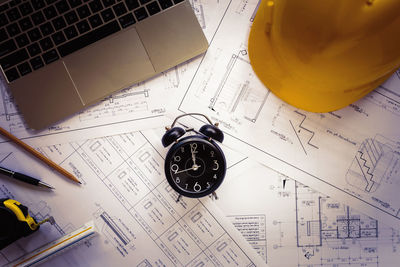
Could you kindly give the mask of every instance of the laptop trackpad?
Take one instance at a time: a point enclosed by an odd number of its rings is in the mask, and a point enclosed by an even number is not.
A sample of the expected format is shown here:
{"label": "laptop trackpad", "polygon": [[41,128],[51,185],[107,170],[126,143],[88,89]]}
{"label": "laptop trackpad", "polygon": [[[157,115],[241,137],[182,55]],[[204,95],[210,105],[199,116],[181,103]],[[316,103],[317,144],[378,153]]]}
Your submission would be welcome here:
{"label": "laptop trackpad", "polygon": [[155,71],[139,37],[134,27],[113,37],[105,39],[69,56],[64,59],[65,64],[78,91],[82,99],[85,104],[98,100],[108,95],[113,92],[126,87],[153,75]]}

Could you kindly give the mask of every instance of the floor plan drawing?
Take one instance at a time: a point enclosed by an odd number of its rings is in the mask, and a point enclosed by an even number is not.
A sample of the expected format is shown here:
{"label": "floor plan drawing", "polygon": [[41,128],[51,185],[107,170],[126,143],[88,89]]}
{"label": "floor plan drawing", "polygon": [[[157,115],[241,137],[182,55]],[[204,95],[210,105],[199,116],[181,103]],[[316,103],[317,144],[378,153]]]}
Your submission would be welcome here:
{"label": "floor plan drawing", "polygon": [[[316,262],[315,257],[319,263],[315,266],[339,266],[343,265],[358,266],[379,266],[379,262],[378,247],[374,244],[379,238],[378,221],[374,219],[359,213],[353,209],[319,193],[306,186],[295,182],[296,216],[297,247],[304,253],[302,260],[305,267],[310,262]],[[336,257],[329,256],[328,248],[338,250]],[[351,249],[349,249],[349,243],[353,244]],[[372,245],[375,247],[368,247]]]}
{"label": "floor plan drawing", "polygon": [[[269,168],[256,163],[250,159],[246,159],[233,168],[229,170],[230,180],[225,185],[220,193],[220,201],[216,203],[221,209],[254,247],[270,266],[325,267],[395,267],[400,257],[398,253],[400,246],[400,231],[389,227],[379,221],[364,214],[355,209],[281,174],[276,172]],[[260,236],[265,238],[266,254],[260,253],[260,243],[251,242]],[[261,227],[263,221],[259,218],[265,218],[265,228]],[[242,196],[237,198],[237,192]]]}

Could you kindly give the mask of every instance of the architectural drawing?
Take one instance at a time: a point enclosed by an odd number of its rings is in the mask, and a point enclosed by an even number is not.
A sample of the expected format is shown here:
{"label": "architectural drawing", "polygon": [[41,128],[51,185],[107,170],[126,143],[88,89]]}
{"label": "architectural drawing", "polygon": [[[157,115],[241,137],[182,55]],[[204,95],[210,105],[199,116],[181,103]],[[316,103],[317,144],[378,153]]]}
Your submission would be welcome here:
{"label": "architectural drawing", "polygon": [[94,212],[93,215],[97,229],[103,235],[105,239],[105,243],[108,243],[115,247],[122,256],[126,256],[129,252],[135,249],[135,247],[131,241],[136,238],[133,234],[133,230],[129,229],[125,223],[121,219],[111,216],[102,208],[100,204],[96,204],[100,208]]}
{"label": "architectural drawing", "polygon": [[[4,116],[7,121],[11,120],[11,117],[17,115],[18,113],[15,106],[13,102],[13,100],[9,93],[4,87],[0,87],[0,94],[2,99],[1,104],[1,111],[0,116]],[[2,82],[4,82],[1,77],[0,80]]]}
{"label": "architectural drawing", "polygon": [[296,202],[297,210],[296,214],[297,224],[297,243],[299,247],[322,246],[322,240],[339,239],[370,238],[378,238],[378,223],[375,219],[357,214],[352,214],[356,212],[348,206],[345,206],[327,197],[323,197],[317,192],[302,184],[296,183]]}
{"label": "architectural drawing", "polygon": [[259,215],[229,215],[227,216],[233,224],[241,233],[266,263],[267,261],[267,242],[266,227],[266,223],[267,217],[263,214]]}
{"label": "architectural drawing", "polygon": [[132,88],[124,89],[117,94],[116,95],[112,95],[104,99],[97,105],[90,109],[79,112],[78,116],[80,121],[95,120],[101,118],[119,116],[128,114],[134,112],[143,112],[148,111],[149,107],[149,89],[142,89],[145,85],[145,83],[136,85]]}
{"label": "architectural drawing", "polygon": [[365,97],[365,99],[381,108],[386,110],[397,116],[400,116],[400,94],[397,89],[400,82],[400,70],[397,70],[394,75],[391,76],[388,80],[373,91]]}
{"label": "architectural drawing", "polygon": [[190,0],[189,2],[191,3],[193,10],[199,22],[199,23],[203,30],[204,29],[206,28],[206,21],[203,7],[202,0]]}
{"label": "architectural drawing", "polygon": [[[396,267],[400,258],[400,231],[388,227],[379,221],[364,214],[351,207],[320,193],[315,190],[262,165],[255,163],[247,158],[230,171],[230,178],[220,193],[220,200],[217,204],[228,217],[260,254],[258,244],[251,241],[259,235],[260,227],[262,220],[254,218],[265,218],[265,226],[266,262],[271,266],[324,267]],[[240,192],[239,198],[231,191]]]}
{"label": "architectural drawing", "polygon": [[[379,266],[379,259],[378,248],[375,242],[380,239],[378,225],[378,221],[367,216],[361,214],[353,209],[319,193],[312,189],[299,183],[295,182],[297,245],[304,257],[299,257],[300,266],[310,266],[310,262],[316,264],[315,266]],[[333,256],[332,250],[336,250],[337,257]]]}
{"label": "architectural drawing", "polygon": [[295,124],[290,119],[289,121],[297,137],[297,138],[301,145],[306,155],[307,153],[305,146],[309,146],[315,149],[319,149],[317,148],[319,147],[314,144],[313,145],[314,140],[312,140],[315,134],[315,132],[305,127],[303,124],[306,119],[306,115],[301,112],[297,110],[293,111],[298,115],[300,116],[301,120],[300,122]]}
{"label": "architectural drawing", "polygon": [[256,6],[250,18],[250,22],[253,22],[255,18],[257,11],[261,2],[262,1],[259,1]]}
{"label": "architectural drawing", "polygon": [[374,139],[370,138],[367,139],[362,142],[346,175],[346,179],[349,184],[368,193],[372,193],[376,191],[382,183],[390,184],[390,186],[397,186],[395,181],[398,177],[398,173],[400,173],[399,155],[395,152],[396,148],[394,142],[388,140],[382,136],[378,135]]}
{"label": "architectural drawing", "polygon": [[[393,81],[388,80],[388,84],[384,84],[380,86],[373,91],[365,97],[365,99],[373,103],[381,108],[386,110],[397,116],[400,116],[400,94],[394,90],[389,87],[389,83]],[[399,79],[396,74],[396,78],[400,83],[400,77]]]}
{"label": "architectural drawing", "polygon": [[12,97],[6,88],[2,85],[5,81],[0,78],[0,94],[1,98],[0,105],[0,119],[4,120],[9,127],[8,128],[10,132],[15,132],[19,130],[20,129],[24,129],[25,127],[24,123],[23,122],[20,117],[20,114],[14,102]]}
{"label": "architectural drawing", "polygon": [[[225,73],[220,81],[217,89],[210,101],[209,108],[215,111],[228,113],[230,116],[243,118],[251,122],[255,123],[269,95],[270,91],[256,86],[259,82],[253,72],[249,72],[249,67],[250,65],[246,49],[242,49],[238,53],[233,54],[226,68]],[[243,72],[247,73],[246,77],[243,81]],[[241,76],[241,80],[237,78]]]}

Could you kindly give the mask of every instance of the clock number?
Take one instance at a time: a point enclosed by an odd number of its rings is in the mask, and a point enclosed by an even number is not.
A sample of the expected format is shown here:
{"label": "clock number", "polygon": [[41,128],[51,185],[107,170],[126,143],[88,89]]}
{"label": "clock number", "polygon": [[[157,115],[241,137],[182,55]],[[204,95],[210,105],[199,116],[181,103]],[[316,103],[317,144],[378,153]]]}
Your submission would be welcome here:
{"label": "clock number", "polygon": [[217,174],[214,174],[213,178],[216,179],[217,179]]}
{"label": "clock number", "polygon": [[190,145],[191,149],[191,153],[197,153],[196,148],[197,150],[197,143],[191,143]]}
{"label": "clock number", "polygon": [[214,160],[214,165],[213,170],[218,170],[219,169],[219,165],[217,160]]}
{"label": "clock number", "polygon": [[179,162],[181,159],[181,157],[179,156],[175,156],[174,159],[174,161]]}
{"label": "clock number", "polygon": [[184,147],[182,145],[181,149],[181,153],[184,153]]}
{"label": "clock number", "polygon": [[213,157],[214,157],[214,151],[211,150],[210,152],[210,156]]}
{"label": "clock number", "polygon": [[176,164],[172,164],[170,168],[171,170],[172,171],[176,174],[178,172],[179,168],[180,167]]}
{"label": "clock number", "polygon": [[176,177],[175,181],[178,185],[180,182],[180,178],[178,177]]}
{"label": "clock number", "polygon": [[188,184],[186,182],[185,187],[186,190],[188,188]]}
{"label": "clock number", "polygon": [[199,185],[198,182],[196,182],[193,187],[193,189],[195,192],[199,192],[201,189],[200,183]]}
{"label": "clock number", "polygon": [[211,186],[211,185],[208,181],[207,183],[207,188],[210,188]]}

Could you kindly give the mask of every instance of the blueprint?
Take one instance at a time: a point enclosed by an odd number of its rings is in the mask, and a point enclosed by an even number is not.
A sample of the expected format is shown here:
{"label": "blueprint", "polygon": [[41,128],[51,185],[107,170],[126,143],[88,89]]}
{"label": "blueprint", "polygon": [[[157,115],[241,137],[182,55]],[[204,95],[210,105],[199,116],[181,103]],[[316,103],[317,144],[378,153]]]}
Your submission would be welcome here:
{"label": "blueprint", "polygon": [[220,200],[216,203],[259,254],[269,266],[298,266],[317,267],[326,266],[391,267],[397,266],[400,259],[400,231],[387,226],[380,221],[366,215],[351,207],[344,204],[269,168],[251,160],[246,159],[228,170],[229,178],[219,191]]}
{"label": "blueprint", "polygon": [[400,75],[398,71],[385,83],[365,97],[343,109],[327,113],[312,113],[297,109],[280,100],[263,85],[255,75],[249,62],[247,47],[247,39],[257,6],[257,0],[232,0],[226,7],[225,13],[211,41],[210,46],[189,84],[177,91],[176,98],[180,100],[176,107],[177,113],[201,112],[208,115],[213,121],[218,121],[233,147],[266,165],[297,180],[345,203],[396,228],[400,228],[400,198],[396,197],[400,189],[400,93]]}
{"label": "blueprint", "polygon": [[[74,174],[84,184],[80,186],[67,180],[29,156],[15,149],[7,143],[1,144],[0,165],[39,178],[55,187],[54,191],[42,190],[2,177],[0,183],[0,197],[13,198],[28,206],[32,215],[39,220],[51,215],[55,218],[56,225],[45,224],[35,233],[14,243],[0,252],[0,265],[7,263],[30,251],[79,227],[89,220],[94,220],[99,235],[47,262],[48,266],[188,266],[261,266],[265,265],[246,241],[218,209],[211,198],[193,199],[183,197],[177,202],[178,195],[167,183],[164,173],[164,158],[166,150],[161,143],[161,137],[165,130],[151,130],[65,143],[38,148],[38,150]],[[240,162],[243,158],[236,156],[229,159]]]}

